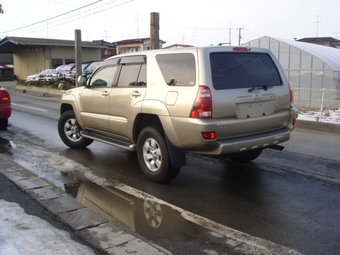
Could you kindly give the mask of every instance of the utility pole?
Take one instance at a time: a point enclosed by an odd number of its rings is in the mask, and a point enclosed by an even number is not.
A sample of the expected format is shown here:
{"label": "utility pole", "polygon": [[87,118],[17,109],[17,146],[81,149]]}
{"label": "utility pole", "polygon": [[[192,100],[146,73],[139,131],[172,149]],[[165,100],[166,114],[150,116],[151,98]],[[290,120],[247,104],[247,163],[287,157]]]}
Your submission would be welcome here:
{"label": "utility pole", "polygon": [[181,34],[183,35],[179,38],[182,38],[182,44],[184,44],[184,40],[186,37],[186,35],[185,34]]}
{"label": "utility pole", "polygon": [[238,44],[240,47],[241,43],[241,30],[245,29],[243,28],[235,28],[239,30],[239,40]]}
{"label": "utility pole", "polygon": [[316,15],[317,19],[318,20],[314,23],[318,23],[317,24],[316,37],[318,37],[318,31],[319,23],[321,23],[321,21],[319,21],[319,19],[320,15]]}
{"label": "utility pole", "polygon": [[137,38],[139,38],[139,22],[138,15],[136,15],[137,31]]}
{"label": "utility pole", "polygon": [[152,12],[150,18],[150,49],[159,49],[159,13]]}
{"label": "utility pole", "polygon": [[79,85],[77,79],[78,81],[78,77],[82,74],[82,57],[81,40],[81,30],[75,30],[75,55],[76,73],[76,87],[80,86]]}

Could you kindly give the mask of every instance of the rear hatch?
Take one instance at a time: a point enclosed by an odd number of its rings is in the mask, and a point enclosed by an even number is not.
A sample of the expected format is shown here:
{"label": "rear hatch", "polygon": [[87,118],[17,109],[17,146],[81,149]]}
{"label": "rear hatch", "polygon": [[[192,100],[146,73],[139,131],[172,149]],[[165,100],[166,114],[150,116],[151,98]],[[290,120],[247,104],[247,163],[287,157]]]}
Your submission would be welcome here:
{"label": "rear hatch", "polygon": [[283,70],[277,60],[272,53],[264,49],[236,48],[228,47],[228,51],[213,51],[209,53],[211,72],[211,80],[213,88],[211,92],[213,105],[212,106],[212,117],[217,123],[217,138],[221,139],[259,134],[285,128],[288,124],[289,119],[290,99],[288,82]]}

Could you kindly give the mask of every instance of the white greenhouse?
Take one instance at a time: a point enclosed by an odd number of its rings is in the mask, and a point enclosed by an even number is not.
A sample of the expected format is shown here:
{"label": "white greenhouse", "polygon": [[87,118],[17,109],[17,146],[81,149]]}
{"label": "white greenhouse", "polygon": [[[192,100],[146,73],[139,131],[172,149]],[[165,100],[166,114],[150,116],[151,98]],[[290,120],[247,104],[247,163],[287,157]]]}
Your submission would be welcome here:
{"label": "white greenhouse", "polygon": [[339,109],[340,105],[340,49],[308,43],[295,41],[271,38],[266,36],[251,41],[242,45],[265,48],[271,50],[279,60],[285,71],[294,89],[295,105],[298,109],[302,107],[320,109],[322,103],[324,108],[333,109]]}

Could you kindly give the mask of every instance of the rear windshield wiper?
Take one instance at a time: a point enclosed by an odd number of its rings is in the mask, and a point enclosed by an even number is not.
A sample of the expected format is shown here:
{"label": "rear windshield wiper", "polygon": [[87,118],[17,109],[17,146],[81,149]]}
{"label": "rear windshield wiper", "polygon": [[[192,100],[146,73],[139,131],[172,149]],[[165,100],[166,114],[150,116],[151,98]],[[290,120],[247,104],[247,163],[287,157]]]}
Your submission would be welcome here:
{"label": "rear windshield wiper", "polygon": [[248,91],[248,92],[252,92],[253,91],[257,88],[261,88],[265,90],[266,92],[268,90],[268,86],[267,85],[263,85],[265,86],[253,87],[249,88]]}

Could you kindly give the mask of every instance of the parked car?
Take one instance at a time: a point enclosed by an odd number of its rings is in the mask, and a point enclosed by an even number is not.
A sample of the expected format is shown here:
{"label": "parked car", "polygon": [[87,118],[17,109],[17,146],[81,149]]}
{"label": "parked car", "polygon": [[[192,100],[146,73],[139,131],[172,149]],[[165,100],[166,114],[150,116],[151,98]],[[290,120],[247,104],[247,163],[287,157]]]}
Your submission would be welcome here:
{"label": "parked car", "polygon": [[6,89],[4,89],[0,84],[0,128],[1,130],[5,130],[7,128],[8,124],[8,119],[11,115],[11,100],[10,95]]}
{"label": "parked car", "polygon": [[[60,137],[65,144],[72,148],[85,148],[95,140],[114,145],[132,151],[136,151],[140,167],[146,177],[155,182],[164,182],[175,178],[186,163],[186,152],[221,158],[229,158],[235,161],[248,162],[260,156],[262,151],[269,148],[279,150],[284,148],[279,144],[288,140],[296,122],[298,111],[293,106],[293,92],[282,67],[273,53],[265,49],[250,47],[215,46],[217,47],[196,47],[177,49],[165,49],[131,53],[114,56],[105,60],[86,82],[85,86],[69,90],[62,96],[58,129]],[[78,80],[82,84],[81,79],[86,80],[84,76]]]}
{"label": "parked car", "polygon": [[97,62],[93,62],[85,68],[83,69],[83,73],[88,79],[90,75],[99,67],[102,62],[103,61],[95,61]]}
{"label": "parked car", "polygon": [[59,73],[54,69],[47,69],[37,74],[30,75],[28,76],[26,81],[28,82],[31,81],[57,81],[59,76]]}
{"label": "parked car", "polygon": [[62,74],[60,77],[60,79],[67,81],[71,80],[72,72],[75,67],[75,64],[73,63],[70,64],[62,65],[60,69],[58,69],[58,72]]}
{"label": "parked car", "polygon": [[47,69],[45,70],[39,74],[39,80],[44,81],[57,81],[59,78],[59,73],[54,69]]}
{"label": "parked car", "polygon": [[[86,76],[88,79],[92,73],[99,67],[102,62],[103,61],[97,61],[95,62],[91,62],[82,64],[82,75]],[[76,79],[77,79],[76,75],[76,71],[77,70],[73,69],[72,76],[72,81],[74,84]]]}

